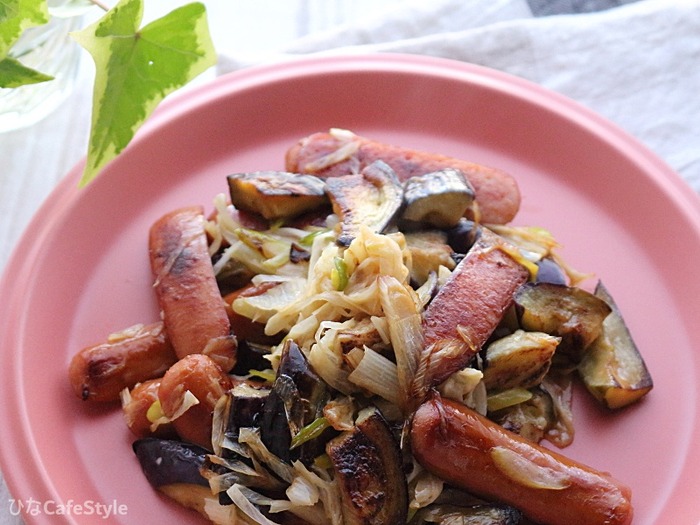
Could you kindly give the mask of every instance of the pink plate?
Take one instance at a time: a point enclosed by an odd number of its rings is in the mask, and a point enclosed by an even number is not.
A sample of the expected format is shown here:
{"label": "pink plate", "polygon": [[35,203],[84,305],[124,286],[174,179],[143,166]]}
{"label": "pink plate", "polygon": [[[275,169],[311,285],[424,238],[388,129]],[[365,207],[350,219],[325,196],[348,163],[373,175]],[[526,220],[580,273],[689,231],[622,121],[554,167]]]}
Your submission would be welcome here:
{"label": "pink plate", "polygon": [[587,464],[610,472],[633,488],[637,524],[697,524],[700,517],[697,488],[700,484],[700,448],[690,446],[700,431],[698,408],[700,283],[696,272],[700,254],[700,202],[680,178],[644,147],[605,120],[569,100],[519,79],[472,65],[416,56],[377,55],[305,60],[238,72],[172,99],[157,112],[132,145],[88,188],[78,191],[79,165],[63,180],[34,219],[12,257],[0,286],[1,467],[16,498],[41,502],[40,512],[24,518],[31,523],[56,523],[59,511],[69,523],[104,523],[96,504],[104,504],[113,515],[109,523],[201,523],[197,514],[179,508],[150,489],[130,449],[132,439],[117,407],[91,407],[74,398],[65,374],[72,355],[82,347],[99,342],[110,332],[158,317],[149,274],[146,246],[148,226],[165,211],[184,205],[203,204],[210,210],[213,195],[227,191],[225,175],[235,171],[283,168],[283,154],[297,139],[316,131],[340,127],[392,143],[449,154],[507,170],[517,177],[524,197],[517,223],[549,228],[563,245],[562,255],[578,269],[595,272],[616,297],[655,380],[655,388],[645,401],[618,414],[605,413],[579,391],[575,400],[577,440],[565,453]]}

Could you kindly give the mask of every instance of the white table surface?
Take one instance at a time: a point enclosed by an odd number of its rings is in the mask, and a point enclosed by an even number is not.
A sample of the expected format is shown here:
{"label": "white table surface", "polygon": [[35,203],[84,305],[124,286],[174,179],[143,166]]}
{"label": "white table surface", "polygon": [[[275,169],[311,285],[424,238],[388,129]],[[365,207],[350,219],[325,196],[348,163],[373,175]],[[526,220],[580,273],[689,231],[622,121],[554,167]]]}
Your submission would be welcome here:
{"label": "white table surface", "polygon": [[[66,103],[54,113],[31,128],[0,134],[0,274],[9,259],[13,249],[32,217],[57,183],[85,154],[88,137],[92,67],[86,54],[78,85]],[[404,0],[205,0],[209,14],[209,20],[215,45],[220,50],[237,50],[243,53],[273,51],[301,36],[358,20],[383,8],[394,8],[403,4]],[[16,525],[23,522],[12,506],[13,501],[0,473],[0,525]],[[146,0],[146,20],[162,15],[177,5],[185,4],[183,0]],[[554,0],[551,4],[586,3],[573,0],[567,2]],[[608,0],[614,6],[631,0]],[[205,79],[214,77],[214,71],[205,74]],[[543,0],[534,0],[531,5],[544,4]]]}

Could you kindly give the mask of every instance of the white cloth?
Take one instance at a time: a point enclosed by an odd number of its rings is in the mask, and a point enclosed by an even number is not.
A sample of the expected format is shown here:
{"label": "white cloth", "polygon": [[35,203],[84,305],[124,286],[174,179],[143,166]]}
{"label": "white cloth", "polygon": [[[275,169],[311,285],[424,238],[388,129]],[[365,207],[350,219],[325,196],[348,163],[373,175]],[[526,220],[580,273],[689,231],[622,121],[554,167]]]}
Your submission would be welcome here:
{"label": "white cloth", "polygon": [[277,54],[246,56],[224,53],[220,62],[220,74],[259,63],[291,59],[310,54],[397,52],[421,54],[455,59],[486,66],[525,78],[569,97],[597,112],[624,129],[652,150],[685,178],[695,191],[700,192],[700,0],[646,0],[594,13],[533,17],[525,0],[466,1],[462,0],[441,0],[428,6],[423,2],[390,12],[361,26],[350,26],[300,39]]}

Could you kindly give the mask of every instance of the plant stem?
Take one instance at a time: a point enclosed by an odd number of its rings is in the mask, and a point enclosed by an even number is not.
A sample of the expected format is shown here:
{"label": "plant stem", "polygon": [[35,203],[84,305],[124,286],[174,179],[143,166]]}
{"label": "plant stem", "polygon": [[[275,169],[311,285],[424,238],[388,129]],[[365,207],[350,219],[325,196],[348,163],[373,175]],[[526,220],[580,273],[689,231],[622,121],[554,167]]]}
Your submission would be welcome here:
{"label": "plant stem", "polygon": [[91,3],[97,6],[105,11],[109,11],[110,7],[100,0],[89,0]]}

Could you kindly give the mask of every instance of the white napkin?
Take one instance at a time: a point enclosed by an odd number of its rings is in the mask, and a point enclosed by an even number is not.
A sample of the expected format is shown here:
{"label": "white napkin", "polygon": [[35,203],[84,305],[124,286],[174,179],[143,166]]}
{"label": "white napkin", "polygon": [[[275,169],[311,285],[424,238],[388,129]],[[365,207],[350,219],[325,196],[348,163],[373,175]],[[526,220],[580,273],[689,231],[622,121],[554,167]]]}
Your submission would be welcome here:
{"label": "white napkin", "polygon": [[526,0],[495,0],[491,1],[441,0],[429,3],[410,4],[361,25],[350,26],[300,39],[276,54],[245,56],[224,53],[220,60],[219,74],[257,64],[290,59],[312,54],[395,52],[421,54],[454,59],[486,66],[525,78],[569,97],[604,116],[637,138],[681,174],[696,191],[700,193],[700,0],[645,0],[595,13],[534,17]]}

